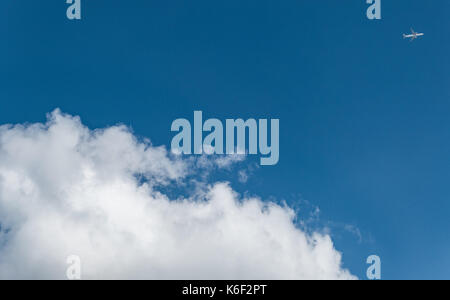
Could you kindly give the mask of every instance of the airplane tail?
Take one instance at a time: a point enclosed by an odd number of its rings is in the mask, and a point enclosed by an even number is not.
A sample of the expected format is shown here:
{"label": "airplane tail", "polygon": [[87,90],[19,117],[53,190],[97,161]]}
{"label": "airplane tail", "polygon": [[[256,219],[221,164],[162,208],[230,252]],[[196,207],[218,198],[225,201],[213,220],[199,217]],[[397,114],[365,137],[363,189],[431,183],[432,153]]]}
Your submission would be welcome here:
{"label": "airplane tail", "polygon": [[403,33],[403,38],[406,39],[407,38],[405,33],[404,35]]}

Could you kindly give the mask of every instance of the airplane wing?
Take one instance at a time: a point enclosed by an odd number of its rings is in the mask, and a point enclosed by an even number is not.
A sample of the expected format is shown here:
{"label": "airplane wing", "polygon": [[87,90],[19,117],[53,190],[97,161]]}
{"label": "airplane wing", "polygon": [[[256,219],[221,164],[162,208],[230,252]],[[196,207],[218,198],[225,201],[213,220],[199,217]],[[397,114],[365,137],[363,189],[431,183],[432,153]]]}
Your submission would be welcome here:
{"label": "airplane wing", "polygon": [[413,28],[411,28],[411,32],[414,36],[416,33]]}

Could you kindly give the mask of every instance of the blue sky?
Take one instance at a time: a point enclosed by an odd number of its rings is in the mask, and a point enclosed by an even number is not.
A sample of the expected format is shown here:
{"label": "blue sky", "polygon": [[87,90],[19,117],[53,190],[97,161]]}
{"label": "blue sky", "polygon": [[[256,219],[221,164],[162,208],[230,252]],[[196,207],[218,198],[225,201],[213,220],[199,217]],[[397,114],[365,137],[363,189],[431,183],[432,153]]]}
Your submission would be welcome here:
{"label": "blue sky", "polygon": [[[137,135],[149,137],[155,145],[171,145],[171,122],[179,117],[193,119],[193,110],[202,110],[206,118],[280,118],[280,162],[276,166],[258,168],[245,185],[231,179],[235,189],[269,198],[284,199],[293,205],[320,207],[321,213],[316,225],[329,227],[337,249],[342,251],[345,266],[362,279],[365,275],[367,257],[375,253],[382,258],[384,279],[425,279],[450,277],[450,191],[448,181],[450,177],[450,124],[449,120],[450,21],[447,15],[450,4],[447,0],[422,1],[412,0],[383,1],[381,21],[369,21],[365,14],[367,6],[364,0],[342,1],[327,0],[267,1],[145,1],[83,0],[82,21],[68,21],[65,1],[5,1],[0,10],[0,124],[43,121],[47,113],[58,107],[65,112],[80,116],[91,129],[121,123],[131,126]],[[412,27],[426,35],[412,43],[401,38]],[[360,230],[362,238],[350,232],[348,225]]]}

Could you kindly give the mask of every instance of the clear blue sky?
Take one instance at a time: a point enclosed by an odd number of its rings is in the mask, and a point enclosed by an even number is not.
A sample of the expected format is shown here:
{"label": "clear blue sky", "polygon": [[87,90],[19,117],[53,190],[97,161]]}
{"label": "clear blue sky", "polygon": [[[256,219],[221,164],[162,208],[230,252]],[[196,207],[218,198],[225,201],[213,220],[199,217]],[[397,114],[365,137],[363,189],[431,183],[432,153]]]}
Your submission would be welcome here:
{"label": "clear blue sky", "polygon": [[[170,145],[172,120],[182,117],[193,118],[193,110],[203,110],[206,118],[279,118],[281,129],[280,161],[277,166],[259,168],[245,186],[234,181],[236,190],[289,201],[294,206],[302,199],[322,209],[318,225],[329,227],[337,249],[343,252],[345,266],[358,276],[364,279],[367,255],[378,254],[383,261],[383,279],[450,278],[450,74],[450,24],[448,0],[409,0],[383,1],[381,21],[368,21],[365,15],[366,1],[304,0],[152,1],[82,0],[82,21],[69,21],[65,16],[66,1],[3,0],[0,9],[0,124],[44,121],[46,113],[58,107],[68,113],[80,116],[91,129],[121,123],[132,126],[137,135],[150,137],[154,144]],[[411,43],[401,38],[411,27],[425,33],[424,37]],[[348,224],[360,230],[362,238],[345,229]]]}

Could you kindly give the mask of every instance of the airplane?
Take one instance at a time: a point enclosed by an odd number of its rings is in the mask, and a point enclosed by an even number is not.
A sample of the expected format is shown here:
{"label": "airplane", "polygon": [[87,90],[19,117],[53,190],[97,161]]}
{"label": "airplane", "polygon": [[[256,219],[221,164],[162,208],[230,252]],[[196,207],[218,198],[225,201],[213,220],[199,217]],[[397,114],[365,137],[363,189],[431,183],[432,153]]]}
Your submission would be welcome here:
{"label": "airplane", "polygon": [[416,39],[421,36],[424,36],[424,33],[418,33],[414,31],[415,30],[411,28],[411,34],[403,34],[403,38],[405,39],[407,38],[411,38],[410,42],[411,41],[412,41]]}

